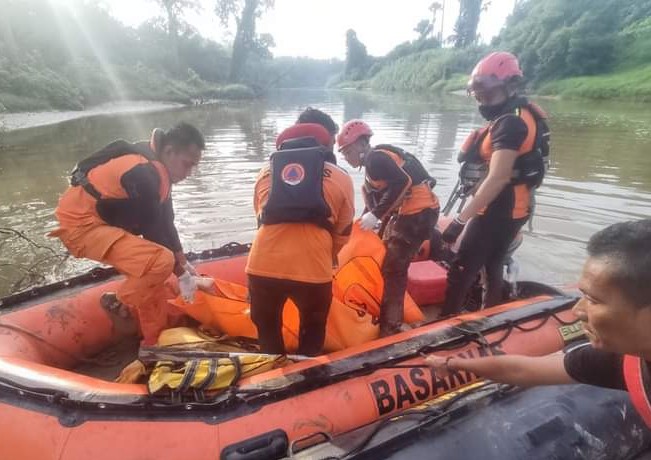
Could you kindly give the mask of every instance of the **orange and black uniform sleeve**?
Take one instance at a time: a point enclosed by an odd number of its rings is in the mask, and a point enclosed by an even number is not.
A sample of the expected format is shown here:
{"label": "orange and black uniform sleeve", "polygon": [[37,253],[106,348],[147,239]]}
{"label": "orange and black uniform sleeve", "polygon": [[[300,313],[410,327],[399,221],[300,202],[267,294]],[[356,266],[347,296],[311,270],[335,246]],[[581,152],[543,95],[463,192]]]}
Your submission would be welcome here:
{"label": "orange and black uniform sleeve", "polygon": [[492,126],[490,131],[493,151],[504,150],[513,150],[518,151],[526,139],[528,134],[528,129],[526,123],[518,116],[514,114],[508,114],[497,119]]}
{"label": "orange and black uniform sleeve", "polygon": [[397,206],[410,186],[411,181],[408,175],[402,168],[398,166],[394,160],[384,153],[376,151],[371,151],[368,156],[365,162],[366,174],[374,181],[382,181],[387,184],[374,209],[369,210],[377,217],[382,219]]}
{"label": "orange and black uniform sleeve", "polygon": [[121,176],[121,184],[127,194],[133,210],[138,214],[140,225],[140,232],[144,238],[162,245],[175,252],[182,250],[177,230],[174,224],[174,211],[171,196],[164,197],[161,202],[160,189],[161,178],[155,167],[148,163],[135,166]]}

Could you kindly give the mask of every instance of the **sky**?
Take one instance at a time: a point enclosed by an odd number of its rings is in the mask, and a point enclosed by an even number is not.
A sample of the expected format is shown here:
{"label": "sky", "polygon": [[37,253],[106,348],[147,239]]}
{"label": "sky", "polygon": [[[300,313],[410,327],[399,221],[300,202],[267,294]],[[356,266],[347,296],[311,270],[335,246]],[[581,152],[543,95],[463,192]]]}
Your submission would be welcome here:
{"label": "sky", "polygon": [[[432,16],[428,9],[433,0],[276,0],[274,9],[266,13],[258,23],[258,33],[271,33],[277,46],[271,50],[275,56],[306,56],[323,59],[332,58],[345,58],[345,31],[351,28],[355,30],[359,39],[366,45],[369,54],[377,56],[384,55],[400,43],[418,37],[413,29],[420,20]],[[104,0],[112,14],[123,23],[134,26],[154,16],[162,14],[154,0]],[[232,39],[233,31],[225,31],[212,11],[215,0],[202,0],[203,12],[186,14],[186,20],[203,35],[221,42]],[[498,33],[512,10],[515,0],[492,0],[488,10],[483,13],[479,28],[479,34],[485,42]],[[458,14],[458,0],[445,0],[444,37],[452,34],[455,21]],[[441,24],[440,12],[436,24],[437,31]],[[58,0],[63,2],[71,0]]]}

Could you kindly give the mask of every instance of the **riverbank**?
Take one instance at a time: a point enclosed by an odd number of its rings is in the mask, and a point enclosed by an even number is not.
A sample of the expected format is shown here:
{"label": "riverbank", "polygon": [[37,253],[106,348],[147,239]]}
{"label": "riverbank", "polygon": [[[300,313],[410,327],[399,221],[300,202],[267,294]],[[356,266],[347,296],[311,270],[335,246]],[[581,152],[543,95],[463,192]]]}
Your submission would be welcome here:
{"label": "riverbank", "polygon": [[542,95],[551,95],[563,98],[573,98],[607,100],[631,100],[641,102],[651,101],[651,66],[645,66],[640,68],[600,75],[571,78],[553,81],[543,84],[538,91]]}
{"label": "riverbank", "polygon": [[165,110],[184,106],[183,104],[167,102],[135,101],[122,101],[102,104],[85,110],[75,111],[54,111],[32,112],[23,112],[0,114],[0,130],[5,131],[12,131],[60,123],[65,121],[92,116],[131,113],[140,113]]}

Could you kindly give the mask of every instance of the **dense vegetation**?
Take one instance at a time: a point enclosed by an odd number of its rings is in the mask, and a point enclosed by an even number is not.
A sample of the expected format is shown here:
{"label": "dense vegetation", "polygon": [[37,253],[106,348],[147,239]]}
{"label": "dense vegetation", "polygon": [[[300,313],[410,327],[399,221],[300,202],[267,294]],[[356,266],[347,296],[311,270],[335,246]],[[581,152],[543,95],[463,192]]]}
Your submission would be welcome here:
{"label": "dense vegetation", "polygon": [[[533,83],[544,91],[553,92],[553,88],[575,94],[583,86],[582,95],[592,97],[631,96],[640,88],[625,88],[625,81],[630,81],[632,87],[640,84],[639,74],[644,74],[651,62],[651,0],[575,0],[568,2],[561,0],[530,0],[517,9],[509,20],[505,29],[495,42],[494,46],[511,50],[519,56],[525,72]],[[648,82],[643,91],[647,96],[651,96]],[[577,80],[561,81],[570,77],[584,77]]]}
{"label": "dense vegetation", "polygon": [[[476,21],[477,14],[490,14],[490,6],[474,0],[462,1],[466,8],[465,15],[458,20],[456,34],[445,40],[455,46],[442,48],[438,41],[421,37],[417,40],[400,45],[385,57],[376,59],[363,75],[358,72],[346,75],[342,86],[369,87],[384,90],[423,91],[449,90],[459,88],[479,57],[492,50],[509,50],[519,57],[530,87],[543,93],[596,98],[624,97],[651,99],[651,83],[649,79],[651,67],[651,0],[524,0],[519,2],[499,36],[488,46],[477,46]],[[361,67],[347,61],[346,69]]]}
{"label": "dense vegetation", "polygon": [[[238,26],[239,46],[228,47],[204,38],[183,21],[183,9],[196,7],[196,0],[158,0],[166,14],[155,18],[135,29],[124,25],[115,19],[96,0],[78,0],[71,9],[49,0],[4,0],[0,18],[0,111],[63,109],[76,110],[103,102],[124,99],[171,101],[188,103],[195,99],[252,97],[274,86],[294,87],[324,85],[328,76],[341,70],[343,63],[336,61],[320,61],[303,58],[272,59],[270,48],[273,44],[271,37],[256,35],[254,19],[263,13],[252,7],[268,8],[274,4],[268,0],[220,0],[215,12],[226,22],[233,17]],[[157,11],[152,0],[152,15]]]}
{"label": "dense vegetation", "polygon": [[651,84],[648,77],[651,66],[651,0],[520,0],[499,36],[489,45],[478,46],[477,24],[482,15],[491,15],[491,3],[486,0],[459,0],[460,12],[452,37],[442,37],[436,20],[442,4],[434,1],[414,28],[415,39],[398,45],[384,57],[372,57],[352,29],[346,35],[346,61],[299,58],[272,58],[273,36],[256,33],[256,20],[274,5],[274,0],[215,0],[213,13],[221,20],[221,28],[235,24],[233,44],[225,45],[204,38],[183,20],[185,11],[199,8],[199,0],[151,0],[153,19],[136,28],[127,27],[111,17],[98,0],[76,0],[71,8],[50,0],[4,0],[0,22],[0,111],[79,109],[103,102],[124,99],[142,99],[189,103],[194,99],[235,98],[254,97],[273,87],[331,86],[365,88],[388,91],[438,92],[460,89],[477,59],[492,49],[510,50],[519,56],[530,87],[541,93],[599,98],[622,97],[651,100]]}

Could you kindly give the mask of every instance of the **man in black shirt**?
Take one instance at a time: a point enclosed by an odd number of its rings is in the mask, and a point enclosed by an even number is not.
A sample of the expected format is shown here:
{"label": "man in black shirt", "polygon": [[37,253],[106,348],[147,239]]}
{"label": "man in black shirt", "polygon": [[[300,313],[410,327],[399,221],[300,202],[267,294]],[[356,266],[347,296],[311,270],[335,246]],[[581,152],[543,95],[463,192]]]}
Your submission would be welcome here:
{"label": "man in black shirt", "polygon": [[574,307],[574,313],[582,322],[585,333],[591,343],[570,350],[565,354],[554,354],[541,357],[533,357],[510,355],[472,359],[432,356],[426,359],[437,373],[445,374],[451,370],[469,371],[495,381],[524,386],[581,383],[628,391],[634,405],[647,425],[651,428],[651,375],[648,368],[651,358],[651,265],[651,219],[613,224],[592,236],[588,244],[588,258],[585,263],[579,284],[583,296]]}

